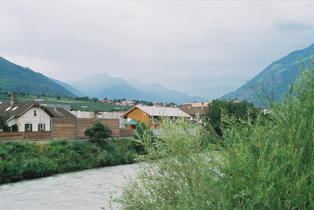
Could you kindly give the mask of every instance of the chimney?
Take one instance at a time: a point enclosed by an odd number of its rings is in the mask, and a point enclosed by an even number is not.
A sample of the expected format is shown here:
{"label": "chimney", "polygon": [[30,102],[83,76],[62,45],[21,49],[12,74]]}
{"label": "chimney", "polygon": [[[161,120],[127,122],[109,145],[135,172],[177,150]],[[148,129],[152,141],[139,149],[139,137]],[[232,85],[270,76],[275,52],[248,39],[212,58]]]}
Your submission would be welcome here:
{"label": "chimney", "polygon": [[12,92],[11,97],[11,101],[10,102],[11,106],[17,102],[14,94]]}

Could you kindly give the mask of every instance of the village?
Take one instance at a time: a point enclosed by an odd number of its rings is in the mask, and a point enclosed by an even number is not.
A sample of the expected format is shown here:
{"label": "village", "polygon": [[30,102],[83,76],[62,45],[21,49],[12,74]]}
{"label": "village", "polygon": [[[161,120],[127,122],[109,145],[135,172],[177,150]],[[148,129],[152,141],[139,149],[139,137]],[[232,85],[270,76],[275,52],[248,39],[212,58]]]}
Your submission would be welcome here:
{"label": "village", "polygon": [[[108,126],[112,132],[112,136],[116,138],[132,136],[137,124],[140,123],[146,123],[153,131],[156,135],[160,135],[160,130],[159,119],[165,117],[175,119],[181,117],[186,118],[201,125],[202,123],[201,117],[205,115],[209,102],[201,102],[183,103],[179,108],[172,104],[165,107],[165,104],[158,103],[146,105],[141,104],[135,105],[133,101],[125,101],[117,102],[122,108],[115,108],[115,111],[110,112],[94,111],[86,111],[86,106],[81,107],[82,110],[71,110],[70,105],[46,104],[41,104],[36,100],[29,102],[18,102],[13,93],[10,102],[0,104],[0,116],[5,119],[6,129],[0,130],[0,141],[21,140],[31,140],[35,141],[42,140],[71,139],[86,139],[84,132],[87,128],[91,127],[95,122],[99,122]],[[112,100],[102,99],[98,99],[103,103],[114,103]],[[123,110],[124,105],[132,106],[132,108],[126,111]]]}

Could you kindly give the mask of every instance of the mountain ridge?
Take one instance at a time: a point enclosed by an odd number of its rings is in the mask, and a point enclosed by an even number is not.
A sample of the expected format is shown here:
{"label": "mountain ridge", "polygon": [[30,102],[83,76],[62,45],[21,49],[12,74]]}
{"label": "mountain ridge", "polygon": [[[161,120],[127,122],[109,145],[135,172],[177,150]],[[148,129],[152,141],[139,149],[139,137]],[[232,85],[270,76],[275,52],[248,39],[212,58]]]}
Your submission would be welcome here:
{"label": "mountain ridge", "polygon": [[30,69],[13,63],[9,61],[2,57],[0,57],[0,71],[1,75],[0,80],[0,86],[3,90],[15,92],[24,92],[36,94],[41,94],[46,93],[54,95],[75,96],[75,95],[62,86],[54,82],[47,77],[40,73],[34,71]]}
{"label": "mountain ridge", "polygon": [[[314,51],[314,43],[308,47],[300,50],[296,50],[292,52],[278,60],[273,62],[249,81],[236,90],[222,96],[221,99],[228,99],[247,100],[253,103],[258,106],[268,106],[271,101],[276,101],[280,101],[284,95],[284,94],[288,92],[291,86],[300,73],[300,69],[302,66],[309,66],[309,61],[311,61]],[[264,102],[261,98],[265,98]],[[266,98],[268,98],[270,101],[267,101]]]}
{"label": "mountain ridge", "polygon": [[[85,93],[90,97],[104,98],[113,99],[124,98],[128,100],[142,100],[156,102],[173,102],[177,104],[181,104],[185,102],[200,101],[206,101],[202,98],[197,96],[190,96],[186,94],[173,90],[166,89],[161,85],[157,83],[149,84],[145,84],[135,79],[127,81],[121,78],[109,77],[107,73],[99,74],[93,75],[76,82],[71,82],[71,85],[75,88]],[[102,78],[99,82],[96,81]],[[79,84],[84,84],[83,86]]]}

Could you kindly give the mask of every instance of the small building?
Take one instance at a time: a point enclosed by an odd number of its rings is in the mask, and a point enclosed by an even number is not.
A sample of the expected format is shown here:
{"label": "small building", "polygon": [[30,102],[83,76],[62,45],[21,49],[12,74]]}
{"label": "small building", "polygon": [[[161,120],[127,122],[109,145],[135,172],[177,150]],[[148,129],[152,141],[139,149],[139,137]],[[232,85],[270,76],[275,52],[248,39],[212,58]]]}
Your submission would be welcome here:
{"label": "small building", "polygon": [[9,103],[4,103],[0,104],[0,116],[5,118],[8,126],[11,127],[14,125],[18,127],[17,131],[21,132],[28,131],[51,131],[51,118],[74,118],[76,117],[64,109],[60,107],[46,107],[36,102],[20,102],[12,101]]}
{"label": "small building", "polygon": [[208,104],[209,106],[210,102],[194,102],[192,103],[184,103],[180,106],[180,110],[181,110],[186,113],[190,115],[194,121],[199,122],[200,122],[201,118],[201,117],[206,115],[208,108]]}
{"label": "small building", "polygon": [[122,100],[121,105],[133,106],[135,103],[136,102],[130,101],[123,101]]}
{"label": "small building", "polygon": [[170,117],[176,119],[174,118],[182,117],[191,118],[191,116],[177,108],[163,107],[147,106],[143,106],[137,105],[132,108],[123,115],[121,116],[128,121],[123,124],[126,125],[128,129],[135,129],[136,124],[140,122],[142,123],[146,123],[153,129],[157,129],[159,126],[159,119],[162,117]]}
{"label": "small building", "polygon": [[103,99],[99,99],[100,102],[112,104],[114,102],[111,100]]}

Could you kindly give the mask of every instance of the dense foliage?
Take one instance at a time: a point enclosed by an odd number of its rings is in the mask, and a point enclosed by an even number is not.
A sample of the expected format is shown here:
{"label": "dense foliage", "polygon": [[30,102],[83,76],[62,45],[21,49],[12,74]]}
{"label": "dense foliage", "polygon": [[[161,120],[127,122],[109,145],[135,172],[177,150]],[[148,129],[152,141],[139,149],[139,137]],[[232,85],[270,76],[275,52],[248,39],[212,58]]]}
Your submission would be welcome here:
{"label": "dense foliage", "polygon": [[[271,114],[269,118],[258,115],[254,122],[233,116],[223,115],[220,121],[229,125],[221,129],[222,135],[218,135],[212,128],[212,133],[205,132],[200,128],[185,121],[164,123],[164,135],[161,141],[150,141],[144,138],[142,141],[148,153],[143,159],[147,160],[147,164],[140,173],[136,180],[130,181],[123,189],[123,194],[116,199],[124,209],[314,209],[314,95],[314,62],[311,70],[303,70],[303,73],[283,102],[273,104]],[[220,139],[225,143],[215,145],[202,143],[209,134],[213,138]]]}
{"label": "dense foliage", "polygon": [[84,134],[89,137],[89,141],[93,143],[104,144],[106,139],[112,137],[112,132],[108,126],[103,124],[99,122],[95,122],[92,126],[92,127],[85,130]]}
{"label": "dense foliage", "polygon": [[6,122],[7,119],[5,117],[1,116],[0,117],[0,131],[7,131],[8,127],[7,123]]}
{"label": "dense foliage", "polygon": [[143,139],[147,139],[150,141],[156,141],[157,138],[154,134],[151,128],[148,127],[150,126],[145,123],[138,123],[132,137],[134,142],[136,146],[136,150],[141,154],[147,154],[147,150],[146,152],[145,147],[143,144]]}
{"label": "dense foliage", "polygon": [[222,121],[223,115],[227,115],[229,117],[233,116],[240,120],[252,121],[256,119],[257,115],[260,113],[260,109],[256,108],[253,104],[245,100],[243,101],[224,100],[220,100],[216,99],[218,100],[213,100],[208,106],[206,118],[207,122],[209,122],[211,126],[217,133],[221,135],[223,127],[227,126],[225,122]]}
{"label": "dense foliage", "polygon": [[0,142],[0,183],[5,183],[47,176],[54,174],[69,172],[93,168],[99,167],[133,163],[135,158],[138,154],[135,149],[135,144],[129,139],[121,139],[117,140],[109,140],[105,147],[101,147],[95,144],[85,141],[69,141],[65,140],[40,143],[5,142]]}

